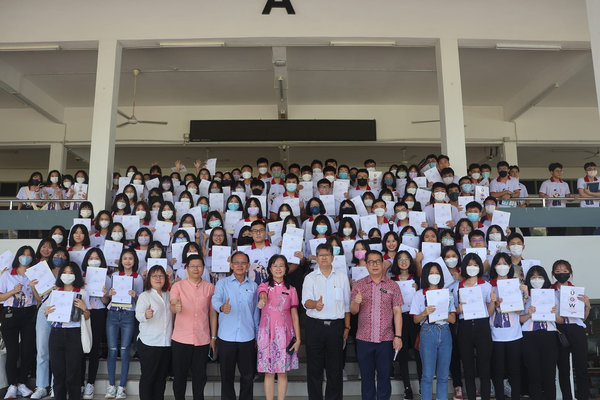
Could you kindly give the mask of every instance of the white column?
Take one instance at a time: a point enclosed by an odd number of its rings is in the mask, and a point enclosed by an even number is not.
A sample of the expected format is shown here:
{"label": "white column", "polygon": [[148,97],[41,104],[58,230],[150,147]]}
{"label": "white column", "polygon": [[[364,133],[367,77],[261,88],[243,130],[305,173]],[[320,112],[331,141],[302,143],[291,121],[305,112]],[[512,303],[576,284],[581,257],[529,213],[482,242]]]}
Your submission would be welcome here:
{"label": "white column", "polygon": [[515,141],[507,141],[503,143],[503,147],[502,151],[504,156],[504,161],[508,162],[510,166],[515,165],[519,166],[518,165],[518,159],[517,142]]}
{"label": "white column", "polygon": [[52,143],[50,146],[49,164],[48,169],[49,171],[56,170],[60,171],[61,174],[65,174],[66,172],[67,150],[62,143]]}
{"label": "white column", "polygon": [[587,0],[587,9],[588,23],[592,53],[592,57],[595,81],[598,105],[600,106],[600,2],[596,0]]}
{"label": "white column", "polygon": [[114,162],[117,106],[119,89],[122,49],[121,44],[115,40],[99,41],[97,71],[91,140],[91,149],[89,179],[90,183],[88,196],[88,200],[93,203],[95,211],[105,209],[110,204],[111,198],[112,178]]}
{"label": "white column", "polygon": [[465,176],[467,172],[467,166],[463,108],[458,45],[458,39],[441,38],[436,46],[437,75],[440,116],[440,127],[442,154],[447,155],[450,159],[451,166],[459,177]]}

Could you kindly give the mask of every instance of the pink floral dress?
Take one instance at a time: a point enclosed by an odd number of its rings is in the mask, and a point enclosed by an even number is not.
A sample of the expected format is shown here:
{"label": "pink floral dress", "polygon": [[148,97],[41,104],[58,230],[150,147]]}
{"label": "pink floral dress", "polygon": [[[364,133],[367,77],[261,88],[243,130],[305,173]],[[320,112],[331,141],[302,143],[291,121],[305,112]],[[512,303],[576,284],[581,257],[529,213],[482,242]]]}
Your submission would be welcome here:
{"label": "pink floral dress", "polygon": [[271,288],[266,281],[258,287],[258,294],[267,292],[267,303],[262,310],[257,342],[258,350],[258,372],[273,373],[280,373],[299,368],[299,361],[297,351],[292,355],[287,354],[286,350],[291,340],[295,336],[291,313],[291,308],[297,308],[299,303],[295,287],[286,288],[284,283],[275,283]]}

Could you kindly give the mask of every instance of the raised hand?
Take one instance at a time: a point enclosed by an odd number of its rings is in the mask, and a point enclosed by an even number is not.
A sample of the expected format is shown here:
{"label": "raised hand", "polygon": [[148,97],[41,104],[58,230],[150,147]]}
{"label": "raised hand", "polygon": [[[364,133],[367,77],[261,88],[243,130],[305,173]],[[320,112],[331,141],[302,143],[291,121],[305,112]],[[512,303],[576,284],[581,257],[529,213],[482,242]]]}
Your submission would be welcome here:
{"label": "raised hand", "polygon": [[151,307],[151,305],[149,305],[147,310],[145,312],[145,318],[147,319],[151,319],[153,317],[153,313],[154,313]]}
{"label": "raised hand", "polygon": [[260,309],[264,308],[264,307],[266,304],[266,295],[265,293],[261,293],[257,306]]}
{"label": "raised hand", "polygon": [[228,298],[225,303],[221,306],[221,311],[225,314],[229,314],[231,310],[231,305],[229,304],[230,298]]}
{"label": "raised hand", "polygon": [[316,304],[316,310],[320,312],[321,311],[323,310],[324,306],[323,300],[323,296],[320,296],[320,297]]}
{"label": "raised hand", "polygon": [[355,297],[354,302],[357,304],[361,304],[363,300],[363,298],[360,290],[359,288],[357,295]]}
{"label": "raised hand", "polygon": [[181,300],[179,299],[176,300],[175,308],[175,312],[176,314],[180,314],[182,311],[182,307]]}

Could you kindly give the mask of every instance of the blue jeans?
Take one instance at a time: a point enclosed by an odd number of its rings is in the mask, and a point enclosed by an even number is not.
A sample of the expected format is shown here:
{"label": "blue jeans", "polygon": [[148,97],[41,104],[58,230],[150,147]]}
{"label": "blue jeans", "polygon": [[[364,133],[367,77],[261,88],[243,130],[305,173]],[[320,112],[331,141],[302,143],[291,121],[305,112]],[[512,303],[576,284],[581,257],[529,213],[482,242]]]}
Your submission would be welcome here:
{"label": "blue jeans", "polygon": [[421,385],[421,399],[426,400],[432,399],[433,393],[433,379],[437,369],[437,378],[436,397],[440,400],[446,400],[448,396],[448,379],[452,348],[452,338],[449,325],[427,324],[422,325],[420,337],[420,353],[422,361],[423,369]]}
{"label": "blue jeans", "polygon": [[50,386],[50,365],[49,340],[51,329],[51,323],[48,322],[46,316],[44,315],[46,304],[45,303],[38,309],[36,327],[36,345],[37,349],[36,364],[37,362],[36,371],[36,387],[41,387],[45,388]]}
{"label": "blue jeans", "polygon": [[[356,339],[356,349],[358,362],[361,375],[361,388],[362,400],[390,400],[392,391],[391,386],[390,375],[394,353],[392,341],[386,341],[379,343],[364,341]],[[375,371],[377,371],[377,388],[375,384]]]}
{"label": "blue jeans", "polygon": [[115,379],[118,339],[120,330],[121,336],[121,346],[120,350],[121,356],[121,363],[120,386],[126,387],[130,360],[130,350],[134,327],[135,311],[108,311],[108,312],[106,327],[108,347],[107,367],[108,371],[110,385],[115,385]]}

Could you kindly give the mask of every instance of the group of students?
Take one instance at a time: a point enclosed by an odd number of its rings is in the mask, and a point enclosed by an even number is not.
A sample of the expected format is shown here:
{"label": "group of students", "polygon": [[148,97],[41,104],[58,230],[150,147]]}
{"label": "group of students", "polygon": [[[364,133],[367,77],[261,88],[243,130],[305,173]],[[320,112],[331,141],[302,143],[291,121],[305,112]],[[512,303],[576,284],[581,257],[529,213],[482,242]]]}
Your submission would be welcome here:
{"label": "group of students", "polygon": [[[393,363],[388,353],[395,347],[407,399],[413,398],[408,371],[409,347],[422,349],[416,356],[422,398],[431,398],[433,376],[437,374],[437,398],[446,398],[448,371],[454,383],[454,399],[462,399],[462,361],[468,398],[475,398],[475,375],[481,379],[481,398],[489,398],[492,378],[497,393],[504,390],[502,382],[508,373],[513,398],[520,396],[522,382],[528,382],[531,398],[540,398],[554,387],[553,369],[558,363],[563,396],[570,399],[568,355],[572,351],[579,393],[587,393],[586,339],[582,320],[556,318],[558,324],[531,324],[529,304],[525,304],[523,315],[499,313],[495,281],[514,277],[521,279],[524,303],[529,299],[528,292],[543,278],[542,288],[550,287],[550,281],[542,267],[531,267],[526,275],[521,265],[524,238],[490,223],[496,208],[510,205],[510,197],[524,197],[518,186],[504,187],[507,169],[518,177],[518,168],[498,163],[499,177],[491,181],[484,166],[470,165],[470,177],[455,178],[447,156],[429,156],[418,166],[393,166],[379,177],[379,190],[371,187],[376,162],[367,159],[364,169],[349,168],[331,159],[302,167],[292,164],[285,175],[281,164],[258,159],[258,177],[254,178],[251,165],[213,176],[196,161],[197,173],[162,175],[159,165],[153,165],[148,176],[131,166],[126,173],[131,184],[121,186],[115,174],[113,207],[95,214],[91,202],[72,205],[89,224],[76,224],[68,231],[62,226],[51,227],[35,252],[26,246],[16,254],[12,269],[0,277],[0,300],[6,301],[1,326],[7,349],[8,398],[33,394],[24,384],[37,347],[36,389],[31,398],[46,397],[50,384],[49,363],[52,367],[54,395],[58,398],[93,398],[103,334],[108,342],[109,387],[105,398],[125,398],[131,342],[143,362],[140,393],[149,388],[141,398],[162,398],[170,364],[175,398],[183,398],[188,369],[193,368],[194,398],[200,398],[206,379],[206,359],[218,352],[223,380],[222,398],[235,398],[233,380],[236,363],[241,373],[240,399],[251,396],[254,371],[265,372],[265,392],[272,399],[276,373],[279,397],[285,396],[286,371],[298,367],[297,351],[300,343],[298,309],[306,309],[308,397],[322,399],[323,368],[327,371],[326,398],[342,398],[345,354],[343,342],[350,336],[356,338],[359,365],[363,378],[378,368],[377,389],[370,378],[363,381],[363,397],[370,398],[375,392],[385,398]],[[49,326],[45,317],[52,312],[23,273],[38,261],[46,261],[57,277],[57,289],[77,291],[84,286],[86,267],[107,268],[104,297],[84,297],[76,305],[91,322],[94,342],[87,361],[74,340],[79,328],[78,322]],[[387,330],[375,338],[363,331],[385,308],[373,305],[360,315],[373,298],[354,289],[367,280],[414,280],[415,295],[411,304],[405,304],[397,288],[384,318]],[[488,316],[482,321],[461,319],[458,288],[482,285]],[[431,306],[426,306],[424,292],[452,287],[449,320],[428,323]],[[133,276],[132,306],[112,305],[112,274]],[[270,243],[273,236],[281,237],[293,228],[302,229],[306,245],[289,260],[280,254],[282,242]],[[428,182],[431,198],[425,205],[416,201],[417,179],[426,167],[437,168],[443,182]],[[212,272],[212,246],[231,246],[230,272]],[[327,212],[320,196],[332,193],[335,180],[350,181],[344,200],[336,200],[336,212]],[[541,347],[549,332],[558,329],[568,336],[571,348],[547,351]],[[452,219],[439,230],[431,211],[439,202],[452,204]],[[458,196],[473,195],[475,185],[490,185],[490,197],[467,204],[464,210],[458,204]],[[357,195],[368,215],[376,215],[378,224],[366,233],[357,222]],[[364,342],[383,343],[386,351],[375,353],[388,360],[389,373],[370,357]],[[481,259],[466,248],[488,247],[489,242],[506,242],[505,250]],[[126,240],[126,230],[117,218],[136,214],[140,223],[133,240]],[[168,244],[152,239],[157,220],[173,224]],[[564,260],[553,267],[557,291],[573,271]],[[33,173],[26,199],[44,198],[40,173]],[[103,249],[106,241],[120,242],[124,247],[118,260],[105,260]],[[221,210],[210,203],[210,196],[199,196],[199,188],[208,186],[210,193],[229,193]],[[440,243],[442,266],[422,251],[422,243]],[[417,227],[410,226],[410,212],[423,210],[428,218]],[[313,182],[313,196],[305,199],[298,196],[304,182]],[[354,282],[351,271],[357,267],[367,268],[370,276]],[[240,220],[226,227],[227,212],[242,210]],[[338,255],[345,258],[343,274],[331,266]],[[120,383],[115,386],[116,360],[120,349],[121,363]],[[172,243],[185,243],[179,261],[172,251]],[[178,217],[176,203],[190,203],[188,213]],[[70,263],[70,253],[86,251],[80,263]],[[281,222],[281,232],[267,231],[267,222]],[[452,273],[452,282],[443,282],[444,267]],[[159,186],[149,188],[144,183],[158,178]],[[152,259],[168,259],[166,266],[156,265]],[[590,166],[586,164],[589,180],[596,180]],[[311,239],[320,239],[316,249],[308,245]],[[340,284],[329,287],[331,273]],[[203,310],[202,316],[187,314],[191,310]],[[257,353],[252,349],[255,338],[259,340]],[[296,212],[290,199],[299,199]],[[522,371],[528,371],[528,380],[521,380]],[[520,348],[530,337],[534,344]],[[178,202],[163,199],[177,197]]]}

